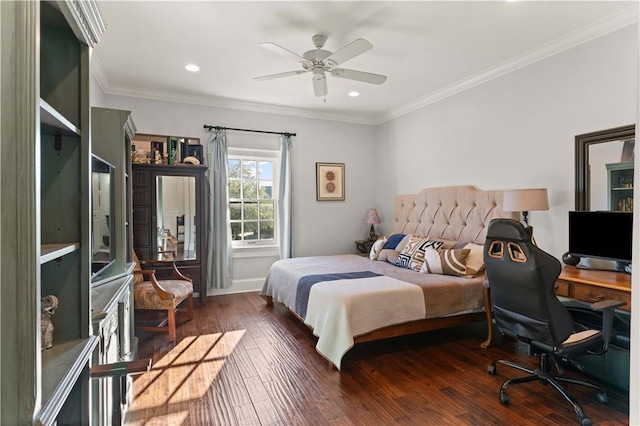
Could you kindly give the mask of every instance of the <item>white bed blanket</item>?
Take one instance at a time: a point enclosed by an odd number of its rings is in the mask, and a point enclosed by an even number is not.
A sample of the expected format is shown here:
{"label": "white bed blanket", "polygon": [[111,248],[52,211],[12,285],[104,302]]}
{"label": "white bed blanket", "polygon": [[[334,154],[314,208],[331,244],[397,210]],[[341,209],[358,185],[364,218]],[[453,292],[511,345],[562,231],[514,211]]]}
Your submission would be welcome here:
{"label": "white bed blanket", "polygon": [[310,290],[305,323],[313,328],[313,334],[319,337],[316,350],[340,369],[342,356],[354,345],[354,337],[390,325],[421,319],[425,317],[425,307],[422,290],[418,286],[385,276],[329,281],[317,283]]}

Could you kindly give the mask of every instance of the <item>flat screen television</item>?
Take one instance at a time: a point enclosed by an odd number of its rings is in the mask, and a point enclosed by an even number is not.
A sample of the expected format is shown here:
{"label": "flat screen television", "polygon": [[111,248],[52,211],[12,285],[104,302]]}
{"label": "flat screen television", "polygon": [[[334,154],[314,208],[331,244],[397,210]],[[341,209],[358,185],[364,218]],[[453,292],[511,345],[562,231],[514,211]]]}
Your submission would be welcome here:
{"label": "flat screen television", "polygon": [[92,274],[92,279],[109,266],[114,263],[116,258],[115,247],[115,238],[114,227],[112,221],[114,217],[115,207],[115,167],[98,156],[92,155],[91,168],[91,193],[92,215],[91,250]]}
{"label": "flat screen television", "polygon": [[632,255],[633,212],[605,211],[569,211],[569,252],[573,255],[583,257],[615,261],[615,270],[622,270],[631,263]]}

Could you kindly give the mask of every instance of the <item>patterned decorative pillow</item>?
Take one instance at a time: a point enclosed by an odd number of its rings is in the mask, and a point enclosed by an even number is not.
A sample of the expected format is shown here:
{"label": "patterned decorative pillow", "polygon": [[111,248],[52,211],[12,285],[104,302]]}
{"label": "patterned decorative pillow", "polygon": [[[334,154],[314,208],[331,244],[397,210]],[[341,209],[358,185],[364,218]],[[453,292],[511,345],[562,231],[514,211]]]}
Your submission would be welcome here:
{"label": "patterned decorative pillow", "polygon": [[372,246],[369,254],[369,258],[372,260],[378,260],[379,254],[382,249],[387,241],[387,239],[384,235],[376,240]]}
{"label": "patterned decorative pillow", "polygon": [[416,271],[420,271],[425,260],[425,250],[430,249],[436,251],[441,248],[442,248],[445,243],[441,241],[435,241],[428,238],[423,238],[411,235],[406,244],[400,253],[395,263],[397,266]]}
{"label": "patterned decorative pillow", "polygon": [[473,243],[469,243],[464,246],[464,249],[469,249],[470,251],[466,264],[466,276],[470,277],[474,277],[481,273],[485,269],[484,258],[484,247],[485,246]]}
{"label": "patterned decorative pillow", "polygon": [[420,270],[421,273],[431,273],[456,276],[466,276],[466,265],[470,250],[468,249],[444,249],[439,251],[431,248],[426,248],[424,261]]}
{"label": "patterned decorative pillow", "polygon": [[439,248],[444,249],[451,249],[453,248],[458,249],[462,249],[468,243],[464,242],[460,242],[453,240],[446,239],[438,237],[428,236],[428,238],[434,241],[444,242],[443,243],[443,245]]}
{"label": "patterned decorative pillow", "polygon": [[394,265],[396,264],[396,261],[400,252],[393,250],[388,249],[384,249],[379,253],[378,260],[381,261],[386,261]]}

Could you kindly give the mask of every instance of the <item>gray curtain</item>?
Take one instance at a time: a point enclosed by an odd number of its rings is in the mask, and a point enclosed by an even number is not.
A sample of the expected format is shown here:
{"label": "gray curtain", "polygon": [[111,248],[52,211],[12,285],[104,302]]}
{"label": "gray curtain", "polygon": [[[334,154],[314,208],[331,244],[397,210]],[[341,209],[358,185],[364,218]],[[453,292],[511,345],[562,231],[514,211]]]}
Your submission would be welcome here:
{"label": "gray curtain", "polygon": [[291,158],[291,136],[284,135],[281,137],[280,158],[279,208],[280,250],[280,259],[291,258],[293,249],[292,230],[292,181]]}
{"label": "gray curtain", "polygon": [[231,287],[233,272],[233,254],[230,222],[228,186],[228,160],[226,134],[225,130],[216,130],[212,135],[207,148],[209,169],[208,178],[208,197],[209,209],[207,234],[208,238],[207,275],[207,289],[221,289]]}

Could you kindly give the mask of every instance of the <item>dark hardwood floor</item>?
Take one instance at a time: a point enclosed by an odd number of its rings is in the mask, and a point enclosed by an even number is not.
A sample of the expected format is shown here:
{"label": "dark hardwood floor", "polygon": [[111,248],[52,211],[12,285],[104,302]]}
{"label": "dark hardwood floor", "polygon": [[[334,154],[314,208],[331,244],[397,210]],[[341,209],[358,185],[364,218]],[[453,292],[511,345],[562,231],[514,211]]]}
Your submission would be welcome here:
{"label": "dark hardwood floor", "polygon": [[[196,305],[195,319],[190,322],[179,322],[177,344],[168,345],[164,333],[144,333],[140,335],[139,357],[153,357],[152,370],[134,379],[132,404],[127,417],[127,425],[463,425],[576,425],[577,421],[573,410],[553,388],[535,382],[513,386],[509,391],[511,403],[505,406],[499,402],[499,388],[503,381],[523,374],[505,366],[498,366],[497,376],[490,376],[485,370],[492,359],[510,359],[535,367],[536,359],[517,351],[517,342],[497,336],[490,350],[482,350],[479,345],[486,335],[482,323],[358,345],[344,356],[342,372],[332,368],[314,349],[316,338],[280,304],[268,308],[256,292],[210,298],[205,306]],[[592,390],[568,384],[566,389],[581,402],[586,413],[597,425],[628,425],[628,397],[611,391],[611,402],[606,406],[598,403]]]}

